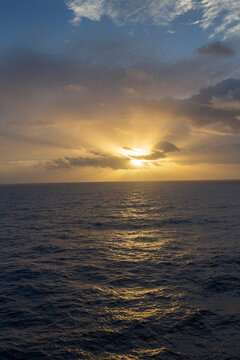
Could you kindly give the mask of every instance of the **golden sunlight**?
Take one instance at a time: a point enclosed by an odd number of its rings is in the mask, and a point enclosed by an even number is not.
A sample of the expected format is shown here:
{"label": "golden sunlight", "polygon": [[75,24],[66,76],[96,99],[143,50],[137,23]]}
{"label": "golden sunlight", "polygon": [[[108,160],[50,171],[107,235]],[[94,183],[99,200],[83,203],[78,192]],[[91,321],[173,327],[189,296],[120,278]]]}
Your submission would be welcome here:
{"label": "golden sunlight", "polygon": [[143,166],[143,160],[133,159],[131,159],[131,163],[135,166]]}
{"label": "golden sunlight", "polygon": [[139,167],[143,166],[146,162],[144,158],[147,154],[148,156],[149,151],[143,149],[130,147],[128,146],[124,146],[119,153],[123,156],[129,159],[134,166]]}
{"label": "golden sunlight", "polygon": [[121,153],[123,153],[121,154],[130,158],[130,159],[133,158],[139,157],[147,155],[148,152],[147,151],[142,149],[136,148],[124,147],[126,148],[123,148]]}

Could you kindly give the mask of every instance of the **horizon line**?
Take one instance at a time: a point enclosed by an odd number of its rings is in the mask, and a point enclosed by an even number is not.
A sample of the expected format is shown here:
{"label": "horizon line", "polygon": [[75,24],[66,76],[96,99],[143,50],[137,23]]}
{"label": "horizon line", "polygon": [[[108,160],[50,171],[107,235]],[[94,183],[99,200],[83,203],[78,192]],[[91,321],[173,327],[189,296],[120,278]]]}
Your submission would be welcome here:
{"label": "horizon line", "polygon": [[120,180],[100,181],[81,181],[53,182],[37,182],[9,183],[0,183],[0,186],[23,185],[47,185],[68,184],[87,184],[108,183],[144,183],[149,182],[147,183],[162,182],[236,182],[240,181],[240,179],[229,179],[225,178],[227,179],[192,179],[166,180]]}

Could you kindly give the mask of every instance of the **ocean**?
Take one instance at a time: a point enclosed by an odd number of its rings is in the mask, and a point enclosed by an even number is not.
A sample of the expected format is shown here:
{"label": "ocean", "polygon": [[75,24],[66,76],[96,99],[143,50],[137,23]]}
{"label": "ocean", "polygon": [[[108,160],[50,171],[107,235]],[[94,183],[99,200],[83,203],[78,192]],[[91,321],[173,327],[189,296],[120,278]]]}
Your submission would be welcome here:
{"label": "ocean", "polygon": [[240,359],[240,181],[205,181],[199,182],[135,182],[11,185],[0,185],[0,360],[43,360],[56,359],[125,360],[150,359],[231,360]]}

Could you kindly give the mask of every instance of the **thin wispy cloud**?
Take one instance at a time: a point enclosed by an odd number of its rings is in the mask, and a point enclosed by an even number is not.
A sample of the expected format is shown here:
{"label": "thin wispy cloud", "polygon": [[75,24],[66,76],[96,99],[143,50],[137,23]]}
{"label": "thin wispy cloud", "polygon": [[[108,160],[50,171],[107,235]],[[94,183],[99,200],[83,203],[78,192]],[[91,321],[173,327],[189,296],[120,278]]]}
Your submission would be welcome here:
{"label": "thin wispy cloud", "polygon": [[[201,21],[201,25],[203,29],[213,28],[211,38],[220,33],[223,33],[223,37],[226,38],[236,36],[240,34],[240,25],[239,21],[240,15],[240,4],[239,0],[201,0],[201,6],[203,9],[203,16]],[[215,24],[217,20],[217,25]]]}
{"label": "thin wispy cloud", "polygon": [[240,36],[240,25],[239,21],[240,15],[240,4],[239,0],[203,0],[199,1],[189,0],[140,0],[136,1],[132,0],[125,1],[113,0],[65,0],[68,7],[74,14],[72,21],[75,25],[85,18],[97,21],[106,15],[116,23],[122,25],[130,23],[150,23],[155,25],[164,26],[171,24],[177,17],[198,9],[199,17],[193,24],[200,26],[205,30],[210,31],[210,38],[220,34],[225,38]]}
{"label": "thin wispy cloud", "polygon": [[120,1],[118,0],[66,0],[66,3],[69,9],[73,11],[74,14],[73,23],[77,23],[85,17],[91,20],[100,20],[103,15],[105,15],[112,19],[115,23],[122,24],[129,22],[151,22],[156,25],[166,25],[172,21],[178,16],[183,14],[193,8],[193,0],[137,0]]}
{"label": "thin wispy cloud", "polygon": [[74,11],[74,16],[73,23],[76,23],[80,21],[83,17],[87,18],[91,20],[100,20],[100,19],[104,13],[104,0],[90,0],[86,1],[82,0],[68,0],[70,1],[66,1],[66,3],[70,10]]}

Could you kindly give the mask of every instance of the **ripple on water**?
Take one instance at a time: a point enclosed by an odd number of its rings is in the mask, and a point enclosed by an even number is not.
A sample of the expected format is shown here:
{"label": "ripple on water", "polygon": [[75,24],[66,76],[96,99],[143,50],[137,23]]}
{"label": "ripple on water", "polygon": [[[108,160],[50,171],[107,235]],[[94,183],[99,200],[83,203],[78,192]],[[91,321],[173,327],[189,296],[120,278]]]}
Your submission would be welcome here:
{"label": "ripple on water", "polygon": [[216,182],[184,183],[154,183],[74,184],[10,186],[0,186],[0,227],[1,231],[0,296],[0,359],[26,360],[79,359],[99,360],[166,359],[200,360],[205,359],[231,360],[239,359],[240,312],[239,247],[240,220],[237,214],[240,204],[240,183]]}

